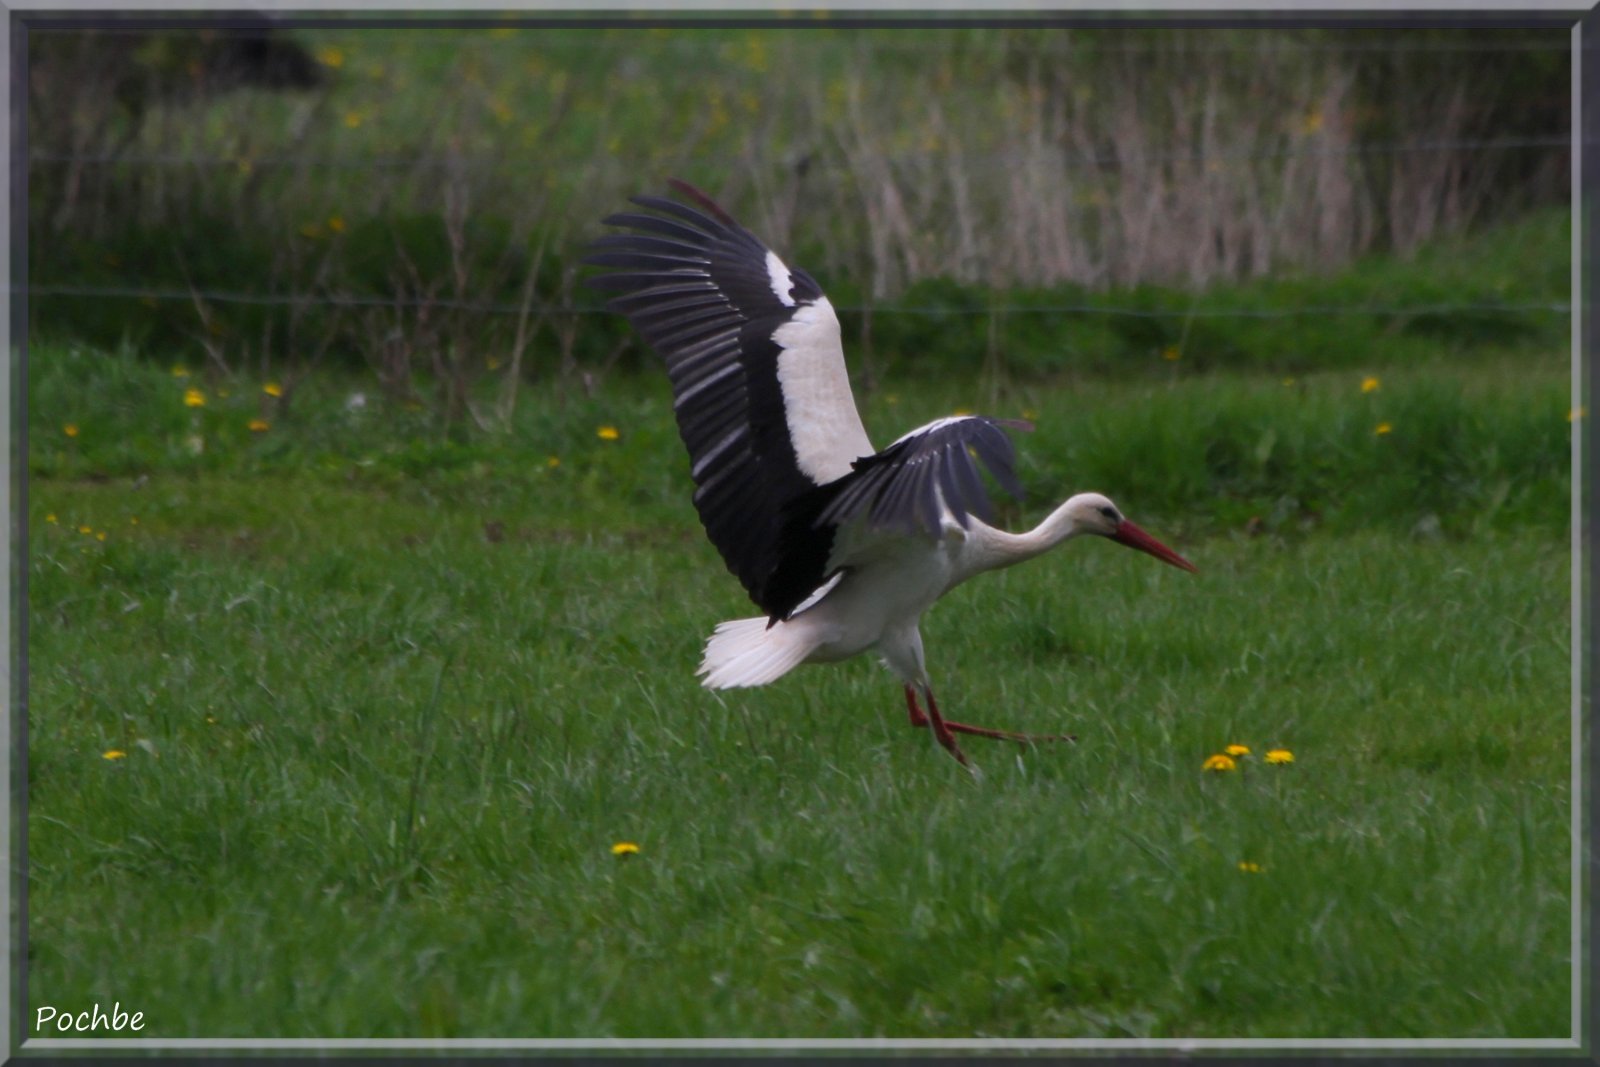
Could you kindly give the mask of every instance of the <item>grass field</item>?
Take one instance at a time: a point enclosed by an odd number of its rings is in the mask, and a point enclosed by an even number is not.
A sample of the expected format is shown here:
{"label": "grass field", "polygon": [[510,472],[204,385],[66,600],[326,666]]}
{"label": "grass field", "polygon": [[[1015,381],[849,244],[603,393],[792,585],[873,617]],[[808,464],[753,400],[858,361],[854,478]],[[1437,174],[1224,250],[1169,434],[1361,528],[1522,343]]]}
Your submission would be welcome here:
{"label": "grass field", "polygon": [[[1557,352],[1375,369],[1369,392],[1356,373],[1056,382],[890,381],[862,401],[879,442],[958,405],[1038,417],[1039,431],[1018,441],[1030,500],[1003,508],[1007,526],[1030,524],[1067,491],[1098,488],[1201,567],[1193,577],[1106,544],[1074,544],[1037,563],[970,583],[940,603],[922,627],[944,707],[956,718],[1015,729],[1076,732],[1078,744],[1027,751],[971,740],[978,781],[907,724],[894,680],[869,661],[805,670],[766,690],[708,694],[692,678],[701,640],[719,619],[752,613],[695,524],[663,380],[617,378],[596,396],[527,389],[513,434],[449,439],[418,414],[348,407],[349,381],[314,381],[280,418],[254,382],[189,379],[132,357],[43,345],[30,356],[29,1008],[111,1002],[145,1011],[148,1036],[1040,1036],[1557,1037],[1570,1032],[1567,368]],[[1203,773],[1205,758],[1234,742],[1253,749],[1236,772]]]}

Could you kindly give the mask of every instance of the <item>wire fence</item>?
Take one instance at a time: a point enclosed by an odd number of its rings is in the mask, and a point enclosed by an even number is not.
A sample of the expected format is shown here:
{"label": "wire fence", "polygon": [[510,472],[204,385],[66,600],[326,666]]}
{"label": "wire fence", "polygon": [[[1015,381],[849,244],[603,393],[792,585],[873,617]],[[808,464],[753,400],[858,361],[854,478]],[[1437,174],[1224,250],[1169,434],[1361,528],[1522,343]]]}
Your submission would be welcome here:
{"label": "wire fence", "polygon": [[[892,302],[834,305],[836,311],[849,314],[882,313],[936,316],[954,314],[993,315],[1096,315],[1148,319],[1227,318],[1254,319],[1348,316],[1398,317],[1471,313],[1538,314],[1566,315],[1572,311],[1569,302],[1438,302],[1422,304],[1316,304],[1250,308],[1191,306],[1156,308],[1128,308],[1105,303],[1017,304],[986,302],[981,304],[925,306]],[[613,314],[599,304],[549,305],[470,301],[361,294],[259,293],[54,284],[12,289],[30,296],[59,296],[192,303],[196,301],[278,307],[312,305],[328,307],[434,309],[489,315],[519,315],[531,312],[579,315]]]}

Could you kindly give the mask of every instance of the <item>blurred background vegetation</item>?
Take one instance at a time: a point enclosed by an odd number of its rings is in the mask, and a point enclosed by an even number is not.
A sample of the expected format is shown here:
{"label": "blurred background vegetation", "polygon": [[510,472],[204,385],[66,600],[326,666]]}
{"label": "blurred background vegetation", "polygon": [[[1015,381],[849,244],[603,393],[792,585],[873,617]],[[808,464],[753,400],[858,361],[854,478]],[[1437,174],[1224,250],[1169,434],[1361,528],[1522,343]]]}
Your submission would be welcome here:
{"label": "blurred background vegetation", "polygon": [[281,382],[280,409],[319,366],[376,376],[375,400],[427,411],[453,432],[507,425],[519,382],[593,390],[610,372],[647,364],[630,330],[583,287],[578,258],[604,216],[678,175],[704,188],[789,259],[817,275],[838,307],[863,389],[899,364],[937,373],[976,365],[1004,377],[1161,373],[1226,368],[1293,373],[1516,345],[1564,346],[1567,331],[1570,63],[1565,29],[1208,30],[953,28],[845,29],[800,16],[757,28],[33,30],[29,38],[30,325],[34,336],[187,361],[215,380],[247,375]]}

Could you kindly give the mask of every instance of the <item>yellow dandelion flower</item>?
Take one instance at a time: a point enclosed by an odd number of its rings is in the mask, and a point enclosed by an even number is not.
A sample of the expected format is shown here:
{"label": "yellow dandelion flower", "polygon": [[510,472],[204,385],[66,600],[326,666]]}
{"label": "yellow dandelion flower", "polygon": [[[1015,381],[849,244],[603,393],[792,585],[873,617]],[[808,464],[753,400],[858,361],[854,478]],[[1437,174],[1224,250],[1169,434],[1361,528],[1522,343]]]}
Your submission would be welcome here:
{"label": "yellow dandelion flower", "polygon": [[107,535],[104,530],[95,532],[96,539],[103,542],[107,539]]}
{"label": "yellow dandelion flower", "polygon": [[1581,406],[1570,409],[1567,415],[1567,421],[1571,422],[1581,419],[1586,416],[1586,407]]}
{"label": "yellow dandelion flower", "polygon": [[329,46],[318,50],[316,54],[317,61],[324,65],[334,69],[342,68],[345,61],[345,54],[341,48]]}
{"label": "yellow dandelion flower", "polygon": [[617,441],[621,435],[615,426],[605,425],[598,428],[596,432],[598,438],[605,441]]}
{"label": "yellow dandelion flower", "polygon": [[268,382],[263,385],[262,390],[266,395],[277,398],[282,396],[282,388],[280,384],[276,382]]}
{"label": "yellow dandelion flower", "polygon": [[1224,748],[1223,752],[1230,756],[1236,757],[1250,754],[1251,749],[1241,744],[1230,744]]}
{"label": "yellow dandelion flower", "polygon": [[52,512],[45,514],[45,522],[52,524],[57,524],[58,520],[56,514]]}
{"label": "yellow dandelion flower", "polygon": [[1269,764],[1286,764],[1294,762],[1295,757],[1291,751],[1286,749],[1274,749],[1266,752],[1265,757],[1265,761]]}
{"label": "yellow dandelion flower", "polygon": [[1036,409],[1026,408],[1021,411],[1021,417],[1030,421],[1038,419],[1038,413]]}
{"label": "yellow dandelion flower", "polygon": [[1228,772],[1237,770],[1237,763],[1232,757],[1222,754],[1215,754],[1207,758],[1203,765],[1203,770],[1215,772]]}
{"label": "yellow dandelion flower", "polygon": [[610,852],[615,856],[622,857],[640,853],[640,847],[636,843],[625,841],[619,841],[611,846]]}
{"label": "yellow dandelion flower", "polygon": [[185,391],[183,401],[186,407],[200,407],[205,405],[206,401],[204,393],[200,389],[190,388]]}
{"label": "yellow dandelion flower", "polygon": [[1368,376],[1363,378],[1360,389],[1362,393],[1371,393],[1379,390],[1380,386],[1380,379],[1375,376]]}
{"label": "yellow dandelion flower", "polygon": [[252,433],[261,433],[270,429],[270,423],[265,420],[257,418],[249,421],[248,428]]}
{"label": "yellow dandelion flower", "polygon": [[334,215],[329,217],[326,223],[328,229],[335,233],[343,233],[346,229],[346,224],[342,216]]}
{"label": "yellow dandelion flower", "polygon": [[364,122],[364,117],[360,112],[352,111],[345,114],[343,120],[345,127],[353,129],[359,127]]}
{"label": "yellow dandelion flower", "polygon": [[66,436],[70,438],[76,438],[79,434],[79,427],[74,423],[68,423],[63,426],[63,431]]}
{"label": "yellow dandelion flower", "polygon": [[172,376],[176,378],[185,378],[190,375],[190,371],[182,364],[172,366],[171,371]]}
{"label": "yellow dandelion flower", "polygon": [[1178,361],[1181,357],[1180,349],[1176,346],[1168,346],[1161,351],[1162,358],[1167,361]]}
{"label": "yellow dandelion flower", "polygon": [[1237,866],[1240,871],[1248,873],[1261,873],[1263,869],[1260,864],[1252,861],[1245,861],[1241,860]]}
{"label": "yellow dandelion flower", "polygon": [[117,760],[125,758],[127,754],[125,751],[114,749],[106,750],[102,755],[103,759],[110,760]]}
{"label": "yellow dandelion flower", "polygon": [[206,715],[204,721],[209,725],[215,725],[218,721],[215,717],[211,715]]}
{"label": "yellow dandelion flower", "polygon": [[1301,129],[1303,133],[1309,135],[1317,133],[1323,126],[1324,118],[1321,110],[1314,110],[1302,118]]}
{"label": "yellow dandelion flower", "polygon": [[130,516],[129,521],[130,525],[139,525],[139,518],[136,516]]}
{"label": "yellow dandelion flower", "polygon": [[548,468],[553,469],[559,467],[561,463],[561,459],[557,456],[552,455],[547,458],[546,465]]}
{"label": "yellow dandelion flower", "polygon": [[80,534],[87,535],[93,533],[93,528],[88,525],[80,525],[77,529]]}
{"label": "yellow dandelion flower", "polygon": [[486,358],[485,363],[486,369],[491,370],[497,370],[501,365],[501,360],[495,357],[491,356]]}
{"label": "yellow dandelion flower", "polygon": [[1376,426],[1374,431],[1375,435],[1382,436],[1392,433],[1392,424],[1386,421],[1380,423]]}

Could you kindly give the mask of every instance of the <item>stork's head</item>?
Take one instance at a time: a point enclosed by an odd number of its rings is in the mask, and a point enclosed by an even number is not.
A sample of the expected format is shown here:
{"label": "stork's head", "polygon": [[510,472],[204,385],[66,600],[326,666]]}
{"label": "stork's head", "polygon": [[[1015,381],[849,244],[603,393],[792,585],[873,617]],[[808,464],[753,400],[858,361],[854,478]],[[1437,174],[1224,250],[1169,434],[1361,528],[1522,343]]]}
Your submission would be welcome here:
{"label": "stork's head", "polygon": [[1192,564],[1124,517],[1115,504],[1102,494],[1089,492],[1076,495],[1067,502],[1064,509],[1071,520],[1075,531],[1106,537],[1120,544],[1145,552],[1166,563],[1191,572],[1197,571]]}

